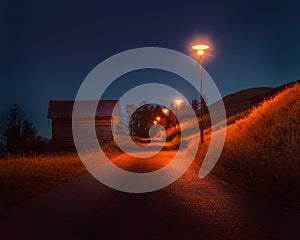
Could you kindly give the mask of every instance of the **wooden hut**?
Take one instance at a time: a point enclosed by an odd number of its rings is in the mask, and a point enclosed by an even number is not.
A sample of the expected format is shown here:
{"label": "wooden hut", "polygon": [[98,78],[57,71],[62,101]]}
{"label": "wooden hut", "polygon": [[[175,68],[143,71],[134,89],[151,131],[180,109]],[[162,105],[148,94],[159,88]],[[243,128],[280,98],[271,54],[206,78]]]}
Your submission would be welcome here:
{"label": "wooden hut", "polygon": [[[97,136],[99,143],[102,143],[113,139],[113,131],[117,130],[114,127],[112,130],[112,120],[115,126],[120,123],[120,105],[118,100],[99,100],[97,105],[96,114],[92,114],[92,106],[95,105],[95,101],[79,101],[81,107],[83,106],[84,111],[82,112],[82,116],[77,121],[83,130],[85,126],[90,126],[95,120],[95,127]],[[70,148],[74,147],[74,144],[72,130],[72,116],[74,101],[65,100],[53,101],[49,101],[48,113],[47,118],[51,119],[52,133],[52,142],[60,148]]]}

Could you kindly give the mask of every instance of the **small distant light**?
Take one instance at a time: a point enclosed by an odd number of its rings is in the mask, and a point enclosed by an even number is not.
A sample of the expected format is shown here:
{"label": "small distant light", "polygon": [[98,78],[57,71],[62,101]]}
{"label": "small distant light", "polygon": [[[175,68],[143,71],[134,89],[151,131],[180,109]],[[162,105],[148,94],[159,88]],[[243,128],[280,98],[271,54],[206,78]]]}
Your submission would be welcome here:
{"label": "small distant light", "polygon": [[160,121],[161,117],[159,116],[157,116],[156,119],[158,121]]}
{"label": "small distant light", "polygon": [[167,108],[163,108],[162,110],[165,115],[167,115],[169,111]]}
{"label": "small distant light", "polygon": [[157,123],[157,121],[153,121],[153,124],[156,125]]}
{"label": "small distant light", "polygon": [[184,102],[180,99],[176,99],[175,102],[177,106],[178,104],[178,106],[182,104]]}

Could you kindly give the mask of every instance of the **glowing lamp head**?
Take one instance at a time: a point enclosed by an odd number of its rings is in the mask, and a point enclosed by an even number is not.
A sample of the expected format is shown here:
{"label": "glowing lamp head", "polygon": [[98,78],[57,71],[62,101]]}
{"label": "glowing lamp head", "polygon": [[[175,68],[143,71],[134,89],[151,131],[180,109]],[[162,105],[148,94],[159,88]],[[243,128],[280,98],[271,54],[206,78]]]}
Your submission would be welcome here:
{"label": "glowing lamp head", "polygon": [[195,45],[191,47],[195,50],[205,50],[209,48],[209,46],[204,44],[198,44],[200,45]]}
{"label": "glowing lamp head", "polygon": [[161,117],[157,116],[156,119],[158,121],[160,121]]}
{"label": "glowing lamp head", "polygon": [[177,106],[181,105],[183,101],[181,99],[177,99],[176,101],[175,99],[175,102]]}
{"label": "glowing lamp head", "polygon": [[204,50],[199,50],[198,49],[197,54],[200,56],[204,55]]}
{"label": "glowing lamp head", "polygon": [[153,120],[153,124],[156,125],[157,123],[156,119],[154,122]]}
{"label": "glowing lamp head", "polygon": [[169,111],[167,108],[163,108],[162,110],[165,115],[167,115]]}
{"label": "glowing lamp head", "polygon": [[204,54],[204,50],[208,49],[210,47],[207,45],[203,44],[200,44],[192,46],[193,49],[197,51],[197,53],[199,56],[203,56]]}

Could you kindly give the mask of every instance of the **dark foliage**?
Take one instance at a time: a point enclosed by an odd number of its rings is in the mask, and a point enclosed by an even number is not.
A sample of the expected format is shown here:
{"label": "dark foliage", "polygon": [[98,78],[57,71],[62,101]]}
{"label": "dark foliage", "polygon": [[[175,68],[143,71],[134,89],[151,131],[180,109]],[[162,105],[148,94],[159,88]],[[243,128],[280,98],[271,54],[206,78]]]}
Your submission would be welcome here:
{"label": "dark foliage", "polygon": [[30,121],[26,119],[19,106],[15,104],[13,104],[7,113],[1,116],[0,135],[1,137],[0,150],[3,156],[5,152],[14,154],[23,153],[28,153],[30,150],[30,143],[35,140],[36,140],[36,136],[37,132]]}
{"label": "dark foliage", "polygon": [[[199,115],[201,110],[200,104],[198,100],[197,99],[193,99],[191,102],[191,105],[196,114]],[[207,114],[208,112],[207,102],[208,100],[206,96],[204,95],[202,98],[202,104],[203,104],[202,108],[203,114]]]}
{"label": "dark foliage", "polygon": [[157,122],[163,125],[166,125],[166,118],[163,112],[162,113],[162,108],[158,105],[149,104],[145,104],[137,109],[131,116],[129,123],[130,135],[133,136],[145,137],[149,137],[148,133],[150,128],[155,123],[153,123],[156,119],[156,117],[160,117],[160,122]]}

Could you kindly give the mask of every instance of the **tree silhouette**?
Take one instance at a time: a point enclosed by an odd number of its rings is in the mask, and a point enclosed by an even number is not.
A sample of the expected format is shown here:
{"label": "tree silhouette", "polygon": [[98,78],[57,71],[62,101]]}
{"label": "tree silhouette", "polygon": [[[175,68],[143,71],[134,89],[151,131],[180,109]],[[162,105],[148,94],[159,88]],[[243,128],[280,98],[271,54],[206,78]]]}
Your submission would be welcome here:
{"label": "tree silhouette", "polygon": [[200,105],[198,100],[197,99],[193,99],[191,102],[191,105],[193,109],[195,112],[196,114],[198,112],[199,108]]}
{"label": "tree silhouette", "polygon": [[[197,99],[193,99],[191,102],[191,105],[193,109],[197,115],[199,114],[201,109],[199,101]],[[202,100],[203,100],[203,104],[202,109],[203,114],[207,114],[208,112],[207,102],[208,100],[206,96],[204,94]]]}
{"label": "tree silhouette", "polygon": [[161,120],[166,117],[165,116],[162,111],[162,109],[159,105],[153,104],[144,104],[134,111],[134,112],[131,116],[129,123],[129,127],[130,133],[131,136],[148,137],[149,130],[153,125],[153,121],[155,121],[157,116],[161,118]]}
{"label": "tree silhouette", "polygon": [[15,154],[29,151],[30,146],[29,145],[30,140],[32,140],[36,138],[37,131],[33,126],[31,122],[26,119],[19,106],[14,103],[6,114],[2,115],[1,120],[0,133],[3,140],[2,144],[7,152]]}
{"label": "tree silhouette", "polygon": [[5,153],[5,146],[3,142],[1,140],[0,143],[0,158],[4,157]]}

